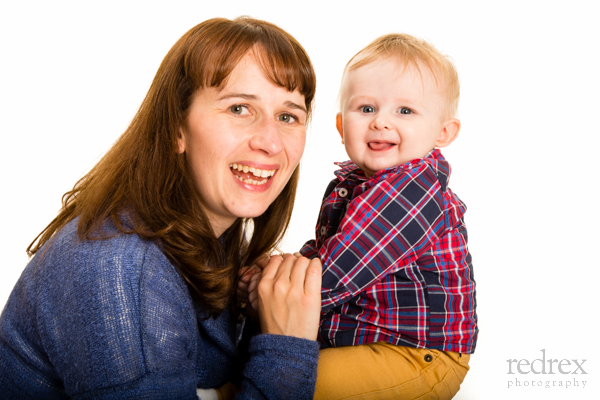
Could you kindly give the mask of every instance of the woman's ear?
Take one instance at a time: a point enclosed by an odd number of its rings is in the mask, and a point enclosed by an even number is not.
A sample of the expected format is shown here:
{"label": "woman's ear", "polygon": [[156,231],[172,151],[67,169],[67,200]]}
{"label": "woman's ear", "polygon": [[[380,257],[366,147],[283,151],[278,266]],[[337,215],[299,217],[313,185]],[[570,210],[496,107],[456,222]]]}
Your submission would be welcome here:
{"label": "woman's ear", "polygon": [[460,121],[455,118],[451,118],[445,122],[443,127],[439,135],[435,145],[439,148],[448,146],[457,138],[461,125]]}
{"label": "woman's ear", "polygon": [[178,154],[183,154],[185,151],[185,138],[184,131],[183,127],[180,127],[177,141],[178,143]]}
{"label": "woman's ear", "polygon": [[344,143],[343,129],[342,126],[342,116],[340,112],[336,114],[336,127],[342,139],[342,143]]}

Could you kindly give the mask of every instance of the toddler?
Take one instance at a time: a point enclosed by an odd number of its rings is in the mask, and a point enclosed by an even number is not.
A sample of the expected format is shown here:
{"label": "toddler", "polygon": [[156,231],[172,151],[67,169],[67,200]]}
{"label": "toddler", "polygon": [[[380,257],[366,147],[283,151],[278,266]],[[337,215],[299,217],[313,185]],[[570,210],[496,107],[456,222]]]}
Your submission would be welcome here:
{"label": "toddler", "polygon": [[[465,205],[449,188],[450,166],[439,150],[455,141],[460,129],[460,122],[456,117],[459,95],[458,75],[452,62],[427,42],[404,34],[389,34],[375,40],[351,59],[345,69],[340,90],[340,110],[336,118],[336,126],[351,161],[341,162],[324,196],[316,229],[316,239],[307,242],[299,252],[309,258],[319,257],[323,264],[322,309],[319,337],[321,343],[315,399],[450,399],[456,394],[467,372],[470,354],[474,352],[478,332],[474,280],[464,221]],[[256,310],[256,288],[261,274],[255,267],[240,279],[237,296],[254,304],[249,309]]]}
{"label": "toddler", "polygon": [[345,67],[340,92],[340,111],[337,115],[336,126],[351,161],[341,162],[325,193],[316,229],[316,239],[306,243],[299,253],[309,258],[318,257],[323,261],[322,310],[319,338],[325,348],[321,350],[315,399],[333,399],[352,397],[382,399],[450,398],[455,395],[468,370],[469,355],[474,351],[478,331],[475,307],[475,285],[464,220],[465,204],[448,188],[450,168],[439,149],[452,143],[459,133],[460,123],[456,117],[459,94],[458,77],[453,63],[427,42],[402,34],[390,34],[377,39],[353,57]]}

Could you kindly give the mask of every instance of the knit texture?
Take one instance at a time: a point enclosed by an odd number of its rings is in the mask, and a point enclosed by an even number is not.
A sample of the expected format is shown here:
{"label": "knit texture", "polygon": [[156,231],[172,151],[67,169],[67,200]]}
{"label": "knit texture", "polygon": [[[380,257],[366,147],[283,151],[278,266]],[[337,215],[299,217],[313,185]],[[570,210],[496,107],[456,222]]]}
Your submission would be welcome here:
{"label": "knit texture", "polygon": [[196,388],[216,388],[230,381],[241,382],[242,390],[238,397],[242,399],[313,398],[319,344],[311,341],[276,335],[257,335],[250,342],[248,363],[244,366],[236,345],[236,319],[228,309],[217,318],[210,318],[199,304],[195,304],[183,279],[155,243],[142,240],[138,235],[120,233],[110,222],[102,230],[113,237],[102,240],[80,240],[77,235],[77,219],[67,225],[44,246],[29,263],[12,292],[0,319],[0,398],[19,399],[196,399]]}

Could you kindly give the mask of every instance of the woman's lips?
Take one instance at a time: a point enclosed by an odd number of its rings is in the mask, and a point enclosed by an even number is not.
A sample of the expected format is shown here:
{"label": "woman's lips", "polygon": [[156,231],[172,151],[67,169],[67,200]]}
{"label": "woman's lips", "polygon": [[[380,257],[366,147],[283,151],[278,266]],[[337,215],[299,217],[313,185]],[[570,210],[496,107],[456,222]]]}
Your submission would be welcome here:
{"label": "woman's lips", "polygon": [[275,173],[276,169],[269,170],[265,169],[263,170],[254,167],[241,164],[234,163],[229,165],[231,171],[238,181],[246,185],[259,186],[265,185],[271,178]]}

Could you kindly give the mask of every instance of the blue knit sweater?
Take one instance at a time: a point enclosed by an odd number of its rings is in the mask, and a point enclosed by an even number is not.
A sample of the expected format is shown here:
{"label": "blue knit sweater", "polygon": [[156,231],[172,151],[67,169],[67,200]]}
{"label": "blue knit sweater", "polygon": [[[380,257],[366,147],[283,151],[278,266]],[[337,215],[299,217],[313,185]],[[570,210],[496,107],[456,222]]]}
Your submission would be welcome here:
{"label": "blue knit sweater", "polygon": [[106,224],[105,232],[113,235],[111,239],[82,241],[76,235],[77,219],[66,226],[36,254],[24,271],[12,292],[0,318],[0,398],[35,399],[196,399],[196,388],[216,388],[231,380],[242,379],[240,399],[310,399],[313,395],[318,355],[318,343],[291,337],[260,334],[251,339],[248,350],[250,360],[243,366],[236,344],[236,319],[227,309],[217,318],[208,318],[201,306],[195,304],[183,279],[156,244],[131,234],[120,234],[112,224]]}

